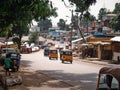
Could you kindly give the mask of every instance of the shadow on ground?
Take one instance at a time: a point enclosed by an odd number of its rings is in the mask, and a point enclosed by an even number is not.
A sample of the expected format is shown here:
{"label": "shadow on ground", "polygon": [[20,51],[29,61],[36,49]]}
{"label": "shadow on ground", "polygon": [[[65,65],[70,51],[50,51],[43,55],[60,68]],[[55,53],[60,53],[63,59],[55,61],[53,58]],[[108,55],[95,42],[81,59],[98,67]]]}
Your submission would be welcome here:
{"label": "shadow on ground", "polygon": [[9,87],[9,90],[33,90],[35,89],[30,89],[30,87],[36,88],[37,87],[38,88],[43,87],[56,88],[60,89],[58,88],[69,88],[72,86],[59,80],[57,80],[46,75],[39,72],[34,73],[30,72],[25,72],[19,71],[21,72],[17,72],[16,75],[20,75],[22,77],[23,81],[21,85],[18,85]]}
{"label": "shadow on ground", "polygon": [[31,65],[30,64],[34,62],[27,60],[23,60],[20,62],[23,67],[30,67]]}
{"label": "shadow on ground", "polygon": [[76,87],[77,85],[77,90],[80,90],[78,89],[83,90],[88,90],[89,87],[89,90],[95,90],[97,81],[97,75],[99,74],[96,73],[82,74],[83,73],[79,74],[69,73],[65,73],[61,70],[47,70],[49,71],[45,70],[40,71],[42,70],[39,71],[35,71],[38,73],[42,73],[41,72],[52,77],[57,77],[57,79],[59,79],[61,81],[67,82],[68,83],[72,86]]}

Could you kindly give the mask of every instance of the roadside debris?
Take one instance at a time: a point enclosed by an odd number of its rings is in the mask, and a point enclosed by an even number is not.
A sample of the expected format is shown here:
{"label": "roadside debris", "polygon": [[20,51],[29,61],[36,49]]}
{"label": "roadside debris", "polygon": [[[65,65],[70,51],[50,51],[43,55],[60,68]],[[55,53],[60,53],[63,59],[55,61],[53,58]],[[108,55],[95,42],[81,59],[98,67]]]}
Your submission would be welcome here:
{"label": "roadside debris", "polygon": [[7,86],[11,86],[18,85],[22,84],[22,78],[19,74],[18,76],[14,76],[6,77],[6,82]]}

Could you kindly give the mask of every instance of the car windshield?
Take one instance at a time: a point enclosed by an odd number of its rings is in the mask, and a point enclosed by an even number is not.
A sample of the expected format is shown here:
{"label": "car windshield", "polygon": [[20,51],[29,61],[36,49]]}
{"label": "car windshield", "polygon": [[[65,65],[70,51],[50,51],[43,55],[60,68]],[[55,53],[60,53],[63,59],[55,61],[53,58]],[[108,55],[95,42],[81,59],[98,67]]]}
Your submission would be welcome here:
{"label": "car windshield", "polygon": [[17,57],[17,54],[11,54],[12,57]]}
{"label": "car windshield", "polygon": [[4,49],[3,48],[2,53],[12,52],[15,52],[15,50],[13,49]]}
{"label": "car windshield", "polygon": [[118,90],[119,84],[115,77],[114,77],[110,75],[105,74],[101,74],[100,76],[99,89],[100,90],[109,90],[107,89],[112,90]]}
{"label": "car windshield", "polygon": [[15,53],[13,53],[12,55],[11,53],[11,58],[18,59],[21,57]]}
{"label": "car windshield", "polygon": [[56,54],[57,52],[57,50],[54,50],[50,51],[51,53]]}

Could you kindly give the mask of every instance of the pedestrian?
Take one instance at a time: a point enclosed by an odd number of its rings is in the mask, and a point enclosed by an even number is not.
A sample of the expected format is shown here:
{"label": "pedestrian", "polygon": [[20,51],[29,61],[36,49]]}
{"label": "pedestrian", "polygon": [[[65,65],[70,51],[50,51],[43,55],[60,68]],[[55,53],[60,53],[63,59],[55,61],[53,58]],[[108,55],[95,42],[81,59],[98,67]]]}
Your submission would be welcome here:
{"label": "pedestrian", "polygon": [[6,56],[6,58],[4,60],[4,64],[5,72],[6,76],[10,75],[9,76],[11,75],[10,70],[11,58],[10,60],[10,55],[9,52]]}

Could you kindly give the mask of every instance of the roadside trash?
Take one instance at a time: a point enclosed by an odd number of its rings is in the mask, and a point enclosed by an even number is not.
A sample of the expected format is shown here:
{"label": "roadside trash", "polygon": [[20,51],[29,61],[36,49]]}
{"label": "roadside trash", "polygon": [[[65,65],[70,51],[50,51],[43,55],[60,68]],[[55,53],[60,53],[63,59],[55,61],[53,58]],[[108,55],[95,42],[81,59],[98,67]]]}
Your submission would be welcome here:
{"label": "roadside trash", "polygon": [[20,76],[9,76],[11,77],[6,77],[6,82],[7,86],[10,86],[22,84],[22,77]]}

